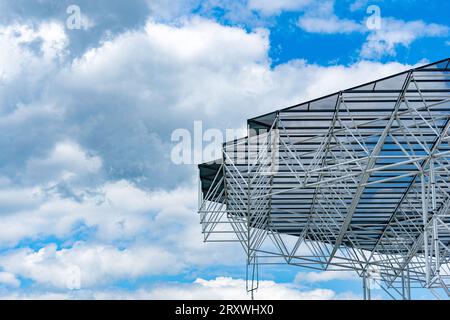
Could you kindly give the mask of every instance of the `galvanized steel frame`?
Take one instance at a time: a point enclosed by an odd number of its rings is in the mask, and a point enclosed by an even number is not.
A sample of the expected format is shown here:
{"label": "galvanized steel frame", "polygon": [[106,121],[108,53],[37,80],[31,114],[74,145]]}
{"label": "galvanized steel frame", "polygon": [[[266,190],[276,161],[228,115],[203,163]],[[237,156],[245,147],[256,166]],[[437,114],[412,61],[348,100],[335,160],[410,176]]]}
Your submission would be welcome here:
{"label": "galvanized steel frame", "polygon": [[370,299],[370,286],[375,283],[393,298],[411,299],[411,289],[417,287],[427,288],[440,297],[450,293],[450,58],[434,63],[249,120],[249,134],[246,138],[224,143],[220,165],[209,188],[200,190],[199,212],[205,241],[240,242],[247,255],[248,292],[257,289],[257,265],[284,263],[321,270],[354,270],[363,279],[364,297]]}

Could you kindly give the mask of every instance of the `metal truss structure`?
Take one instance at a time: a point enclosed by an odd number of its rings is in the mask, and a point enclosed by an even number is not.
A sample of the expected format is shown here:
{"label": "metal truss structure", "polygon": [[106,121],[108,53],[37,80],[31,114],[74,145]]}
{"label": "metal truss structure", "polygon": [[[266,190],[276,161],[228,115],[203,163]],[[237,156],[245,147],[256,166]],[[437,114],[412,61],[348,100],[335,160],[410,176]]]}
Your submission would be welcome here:
{"label": "metal truss structure", "polygon": [[321,270],[353,270],[363,279],[364,297],[370,299],[370,287],[376,284],[394,299],[410,299],[412,288],[428,288],[437,297],[450,297],[450,58],[248,120],[248,137],[223,143],[222,159],[199,165],[201,182],[199,212],[205,241],[240,242],[247,256],[247,290],[253,292],[258,286],[258,265],[284,263]]}

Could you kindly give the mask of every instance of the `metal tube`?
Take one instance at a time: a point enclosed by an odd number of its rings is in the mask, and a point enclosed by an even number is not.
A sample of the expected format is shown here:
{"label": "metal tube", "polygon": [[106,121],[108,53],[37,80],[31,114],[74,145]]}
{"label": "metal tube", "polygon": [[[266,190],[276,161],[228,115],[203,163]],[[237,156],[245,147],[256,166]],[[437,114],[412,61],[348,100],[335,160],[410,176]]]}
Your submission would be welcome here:
{"label": "metal tube", "polygon": [[367,300],[367,295],[366,280],[366,274],[367,273],[363,272],[363,278],[362,276],[363,284],[363,300]]}
{"label": "metal tube", "polygon": [[433,232],[434,244],[435,264],[435,273],[438,278],[440,275],[440,261],[439,246],[438,227],[437,223],[438,223],[437,219],[433,219]]}
{"label": "metal tube", "polygon": [[423,171],[420,176],[421,178],[421,191],[422,209],[422,213],[424,232],[424,248],[426,276],[426,285],[429,286],[430,282],[430,273],[429,262],[428,241],[428,232],[426,226],[428,219],[428,205],[426,199],[426,190],[425,177]]}
{"label": "metal tube", "polygon": [[434,213],[437,207],[436,190],[436,182],[434,166],[434,161],[432,158],[430,161],[430,178],[431,184],[432,202],[432,207],[433,213]]}

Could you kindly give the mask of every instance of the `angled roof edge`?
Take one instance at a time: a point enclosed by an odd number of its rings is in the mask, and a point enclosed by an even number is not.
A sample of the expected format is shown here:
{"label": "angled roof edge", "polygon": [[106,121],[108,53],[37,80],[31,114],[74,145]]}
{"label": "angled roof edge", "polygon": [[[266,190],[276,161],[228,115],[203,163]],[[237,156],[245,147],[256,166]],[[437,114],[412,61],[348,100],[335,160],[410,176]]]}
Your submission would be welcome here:
{"label": "angled roof edge", "polygon": [[256,116],[247,120],[247,123],[251,122],[262,123],[257,120],[264,117],[277,116],[275,115],[281,111],[284,111],[310,103],[327,98],[340,93],[350,91],[362,87],[399,76],[414,71],[426,68],[435,65],[446,62],[445,70],[450,69],[450,57],[427,64],[414,68],[409,69],[404,71],[371,81],[355,86],[342,90],[338,91],[316,98],[296,104],[288,107],[282,108],[276,110],[262,115]]}

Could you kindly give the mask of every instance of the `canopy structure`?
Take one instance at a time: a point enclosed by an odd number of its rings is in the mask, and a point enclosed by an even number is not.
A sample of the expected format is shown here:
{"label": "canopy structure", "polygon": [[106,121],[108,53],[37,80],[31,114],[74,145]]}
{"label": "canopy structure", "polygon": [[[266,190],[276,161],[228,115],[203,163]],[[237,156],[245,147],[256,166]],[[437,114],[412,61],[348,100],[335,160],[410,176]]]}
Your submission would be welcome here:
{"label": "canopy structure", "polygon": [[247,255],[248,290],[252,291],[257,288],[256,270],[258,265],[283,263],[323,270],[355,270],[363,279],[365,297],[370,299],[370,287],[375,283],[393,298],[410,299],[412,287],[429,288],[437,296],[450,295],[450,58],[443,60],[257,117],[248,120],[248,134],[245,138],[223,144],[222,159],[199,165],[201,183],[199,211],[205,241],[223,241],[240,242]]}

